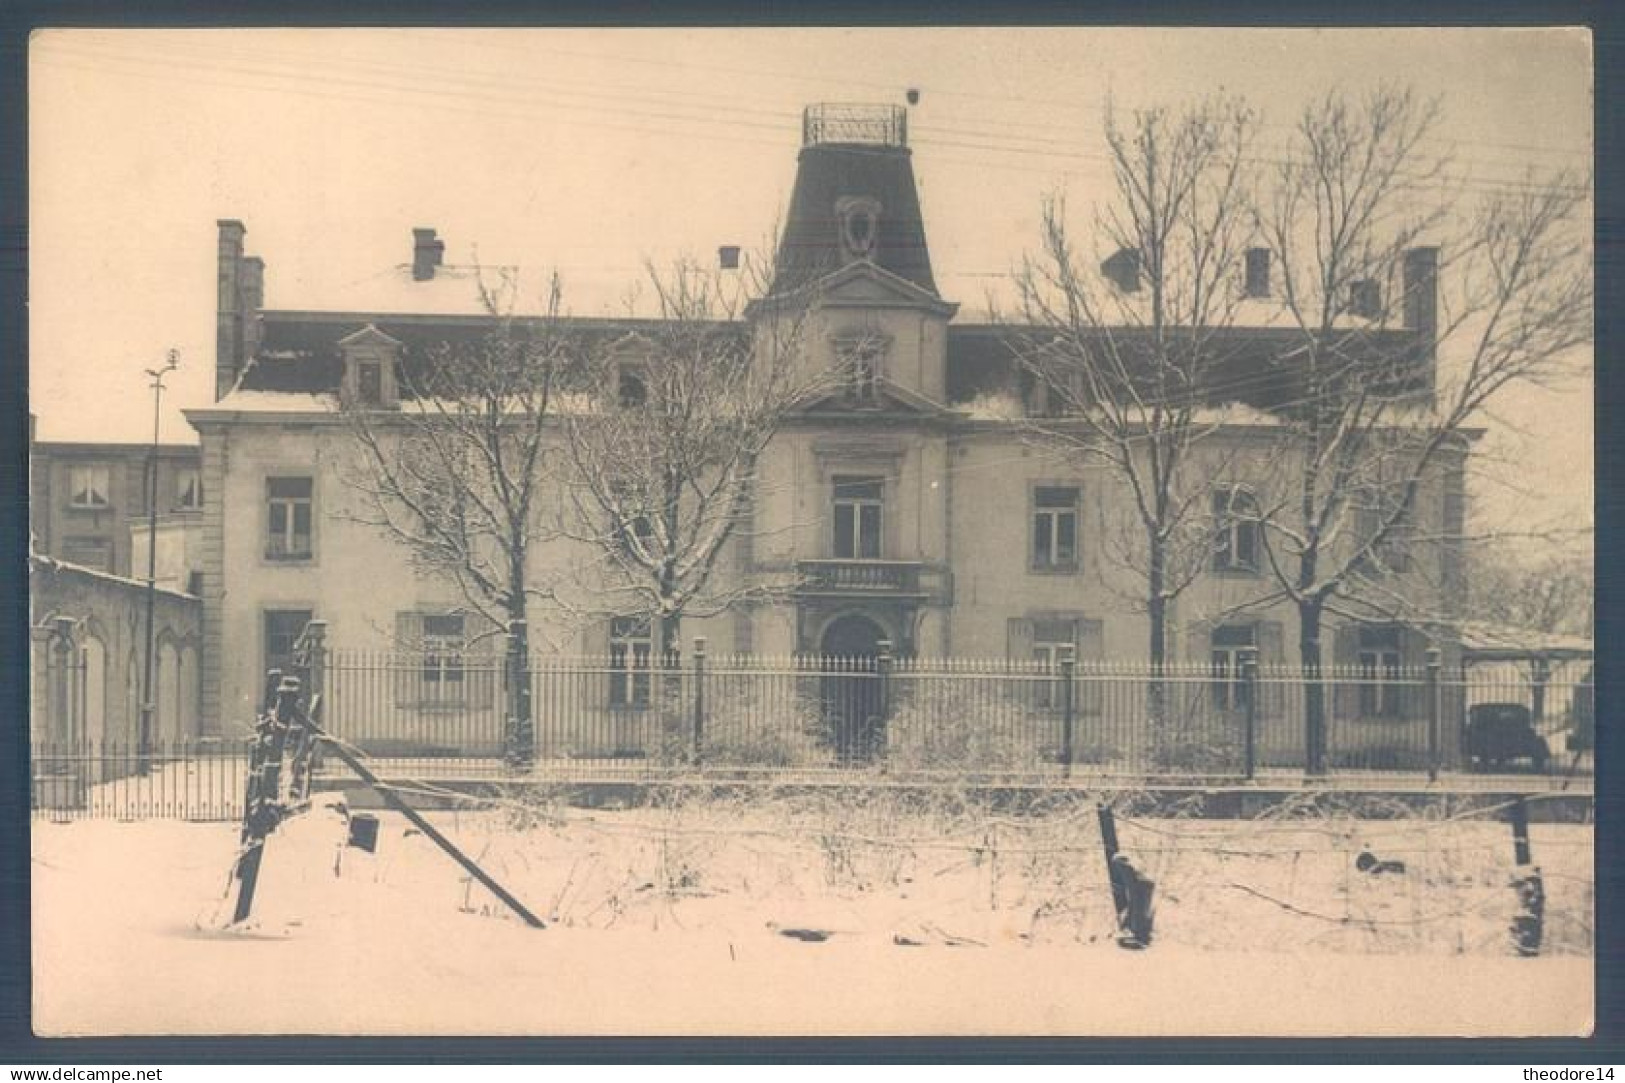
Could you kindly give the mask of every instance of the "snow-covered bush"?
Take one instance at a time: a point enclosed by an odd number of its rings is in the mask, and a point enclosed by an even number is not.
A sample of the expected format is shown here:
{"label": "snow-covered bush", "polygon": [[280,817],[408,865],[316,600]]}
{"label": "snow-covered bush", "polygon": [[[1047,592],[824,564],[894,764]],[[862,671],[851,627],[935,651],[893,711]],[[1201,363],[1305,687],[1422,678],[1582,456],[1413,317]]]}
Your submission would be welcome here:
{"label": "snow-covered bush", "polygon": [[[1030,772],[1042,770],[1061,761],[1063,744],[1063,713],[1052,706],[1035,705],[1032,696],[1004,694],[992,696],[942,682],[923,683],[895,702],[886,729],[887,763],[896,769],[930,771],[958,770],[976,773]],[[1082,715],[1074,716],[1073,763],[1101,763],[1117,754],[1112,744],[1091,731],[1094,718]]]}
{"label": "snow-covered bush", "polygon": [[[748,693],[741,695],[714,695],[708,700],[701,740],[701,762],[705,767],[765,768],[782,769],[827,766],[832,758],[824,735],[825,725],[816,699],[798,694],[784,699]],[[684,727],[668,729],[667,763],[691,762],[693,747],[692,714]]]}

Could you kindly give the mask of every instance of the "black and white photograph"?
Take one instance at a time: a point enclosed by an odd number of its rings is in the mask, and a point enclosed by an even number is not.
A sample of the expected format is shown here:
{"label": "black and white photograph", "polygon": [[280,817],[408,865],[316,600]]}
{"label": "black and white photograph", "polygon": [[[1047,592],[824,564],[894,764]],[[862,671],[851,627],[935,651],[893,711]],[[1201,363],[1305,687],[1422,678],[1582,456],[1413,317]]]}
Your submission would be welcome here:
{"label": "black and white photograph", "polygon": [[1593,39],[1586,28],[915,27],[41,29],[28,40],[27,760],[32,1026],[38,1036],[1587,1037],[1596,1023]]}

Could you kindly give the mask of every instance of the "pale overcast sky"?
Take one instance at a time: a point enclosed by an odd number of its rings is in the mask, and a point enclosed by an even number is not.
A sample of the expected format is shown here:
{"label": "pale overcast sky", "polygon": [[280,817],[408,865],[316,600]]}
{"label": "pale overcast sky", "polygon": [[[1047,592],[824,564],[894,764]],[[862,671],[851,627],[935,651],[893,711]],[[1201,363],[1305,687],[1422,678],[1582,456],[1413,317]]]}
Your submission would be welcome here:
{"label": "pale overcast sky", "polygon": [[[803,104],[824,100],[902,103],[908,87],[922,92],[910,118],[911,141],[939,289],[971,319],[1034,240],[1041,197],[1064,186],[1075,206],[1103,193],[1101,115],[1108,96],[1124,107],[1171,103],[1220,89],[1245,95],[1266,114],[1262,154],[1279,151],[1304,100],[1325,90],[1403,81],[1445,102],[1440,148],[1453,152],[1452,183],[1474,190],[1522,178],[1529,166],[1591,163],[1591,46],[1584,32],[1484,30],[863,30],[56,31],[36,35],[31,48],[31,400],[42,439],[150,440],[151,401],[142,372],[175,346],[183,359],[164,406],[163,439],[195,441],[179,410],[212,400],[216,218],[244,220],[249,252],[265,258],[268,307],[333,308],[366,302],[410,254],[411,227],[436,226],[452,261],[525,266],[535,286],[550,267],[563,273],[568,307],[582,315],[616,310],[642,261],[763,242],[790,194]],[[1502,402],[1487,446],[1520,466],[1474,483],[1479,524],[1519,516],[1590,521],[1593,468],[1590,379],[1557,392],[1526,391]]]}

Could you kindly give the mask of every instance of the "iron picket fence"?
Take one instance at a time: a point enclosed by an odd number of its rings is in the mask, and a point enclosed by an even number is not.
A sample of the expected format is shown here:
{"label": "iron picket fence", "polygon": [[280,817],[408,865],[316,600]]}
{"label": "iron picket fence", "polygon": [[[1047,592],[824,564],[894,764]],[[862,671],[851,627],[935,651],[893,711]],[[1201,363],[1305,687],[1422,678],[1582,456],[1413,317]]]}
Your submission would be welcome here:
{"label": "iron picket fence", "polygon": [[[1324,667],[1317,674],[1243,657],[1239,666],[1169,664],[1155,674],[1144,663],[931,658],[709,655],[702,640],[683,657],[616,654],[585,656],[360,651],[327,648],[319,636],[296,672],[322,695],[324,729],[395,777],[481,779],[526,778],[635,780],[702,772],[715,776],[791,778],[875,773],[898,779],[947,778],[983,783],[1118,784],[1132,781],[1215,784],[1324,777],[1339,784],[1406,779],[1470,786],[1586,785],[1593,770],[1591,681],[1498,668]],[[40,816],[229,819],[241,815],[246,745],[241,739],[197,738],[152,746],[86,741],[37,744],[32,755],[33,807]]]}
{"label": "iron picket fence", "polygon": [[[1528,679],[1504,671],[1441,666],[1325,667],[1316,672],[1248,659],[1232,669],[1192,663],[1167,664],[1156,674],[1145,663],[934,658],[708,655],[702,640],[684,657],[534,655],[527,658],[469,657],[450,667],[439,655],[329,651],[323,672],[328,729],[375,758],[443,764],[473,774],[535,769],[564,774],[654,774],[693,768],[759,773],[868,769],[894,772],[1235,780],[1275,773],[1379,772],[1585,776],[1592,770],[1589,679],[1547,677],[1534,697]],[[529,709],[518,707],[516,685],[524,687]],[[529,719],[522,736],[512,720]]]}
{"label": "iron picket fence", "polygon": [[62,821],[97,818],[226,821],[241,818],[246,783],[247,739],[196,738],[153,742],[144,748],[135,742],[87,740],[34,743],[30,758],[31,807],[36,817]]}

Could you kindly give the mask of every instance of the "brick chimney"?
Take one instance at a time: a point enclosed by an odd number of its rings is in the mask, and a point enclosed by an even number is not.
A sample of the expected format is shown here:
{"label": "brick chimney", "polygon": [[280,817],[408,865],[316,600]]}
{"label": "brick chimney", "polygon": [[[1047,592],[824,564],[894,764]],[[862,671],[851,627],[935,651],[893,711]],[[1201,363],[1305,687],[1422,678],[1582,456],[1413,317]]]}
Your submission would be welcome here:
{"label": "brick chimney", "polygon": [[245,356],[244,325],[244,301],[242,285],[244,238],[247,230],[241,221],[233,219],[217,220],[218,236],[218,293],[217,297],[216,400],[225,396],[234,384]]}
{"label": "brick chimney", "polygon": [[435,268],[441,266],[443,260],[444,242],[436,238],[436,228],[413,228],[414,247],[413,254],[413,279],[417,281],[425,281],[433,279],[435,275]]}
{"label": "brick chimney", "polygon": [[1422,357],[1432,359],[1435,355],[1438,328],[1437,323],[1438,289],[1437,275],[1439,251],[1437,247],[1416,247],[1405,252],[1403,264],[1403,286],[1404,292],[1403,315],[1405,328],[1416,332]]}
{"label": "brick chimney", "polygon": [[242,333],[242,361],[257,355],[261,329],[259,314],[263,307],[264,297],[264,260],[257,256],[248,256],[241,261],[240,272],[241,323]]}

